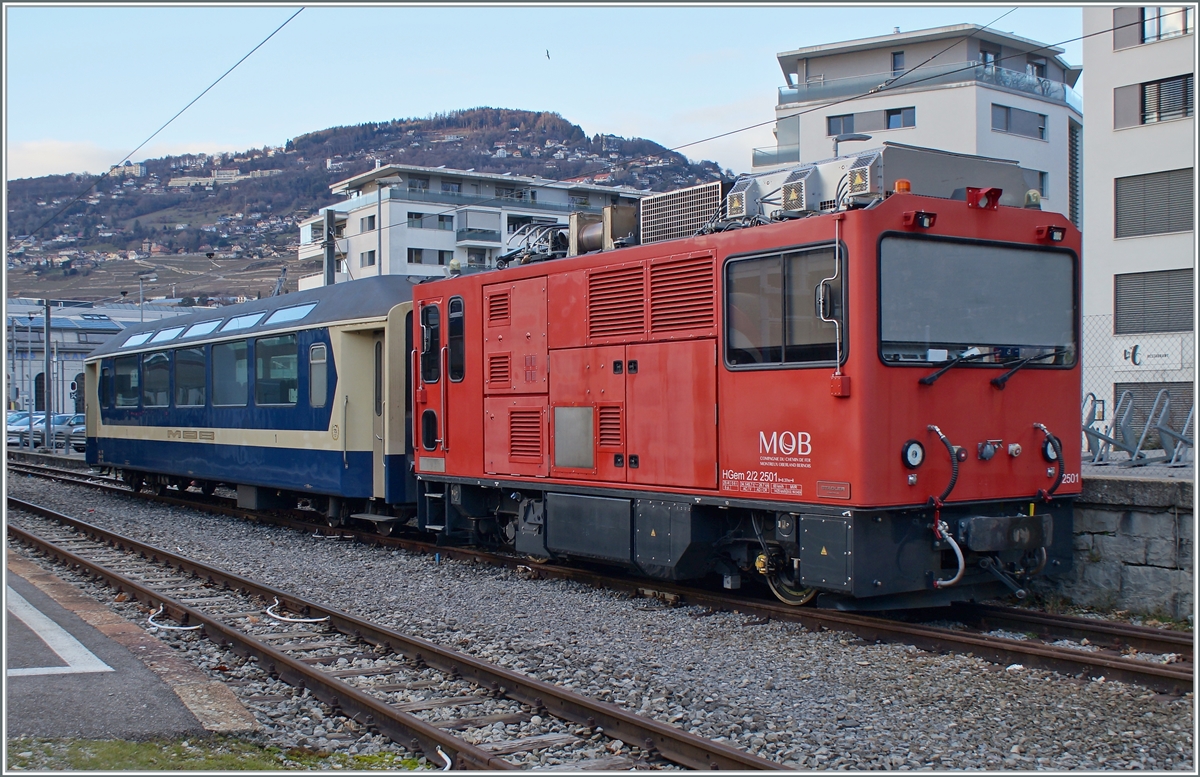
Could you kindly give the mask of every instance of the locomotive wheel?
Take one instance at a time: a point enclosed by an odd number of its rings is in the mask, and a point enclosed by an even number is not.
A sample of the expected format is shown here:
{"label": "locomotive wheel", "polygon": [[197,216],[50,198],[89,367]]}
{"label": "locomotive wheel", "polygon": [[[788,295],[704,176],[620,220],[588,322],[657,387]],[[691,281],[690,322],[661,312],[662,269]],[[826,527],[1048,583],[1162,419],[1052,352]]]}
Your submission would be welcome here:
{"label": "locomotive wheel", "polygon": [[538,565],[542,565],[550,563],[551,559],[547,557],[526,554],[525,558],[532,563]]}
{"label": "locomotive wheel", "polygon": [[379,535],[386,537],[391,535],[396,525],[394,521],[378,521],[376,524],[376,529]]}
{"label": "locomotive wheel", "polygon": [[765,576],[772,593],[783,603],[793,606],[799,606],[809,603],[816,595],[816,588],[795,588],[778,573],[772,573]]}
{"label": "locomotive wheel", "polygon": [[154,486],[154,493],[158,496],[166,496],[168,492],[168,483],[162,481],[158,481]]}
{"label": "locomotive wheel", "polygon": [[203,495],[207,496],[211,496],[215,493],[216,483],[212,481],[204,481],[200,484],[200,488]]}
{"label": "locomotive wheel", "polygon": [[144,478],[139,474],[128,472],[122,473],[122,478],[131,490],[136,493],[141,491],[144,484]]}

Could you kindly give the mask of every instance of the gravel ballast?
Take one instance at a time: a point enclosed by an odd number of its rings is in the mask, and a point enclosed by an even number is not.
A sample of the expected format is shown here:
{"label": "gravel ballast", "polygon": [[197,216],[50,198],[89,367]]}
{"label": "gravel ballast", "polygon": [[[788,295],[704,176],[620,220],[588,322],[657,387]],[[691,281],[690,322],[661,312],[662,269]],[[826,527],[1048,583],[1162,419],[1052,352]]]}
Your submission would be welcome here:
{"label": "gravel ballast", "polygon": [[[930,654],[909,646],[866,643],[846,633],[810,632],[801,626],[636,599],[562,580],[530,580],[512,570],[381,549],[93,491],[34,478],[9,476],[8,493],[461,651],[602,699],[706,737],[721,738],[756,755],[799,768],[1078,769],[1193,770],[1194,693],[1178,699],[1119,682],[1079,679],[1041,670],[999,666],[971,656]],[[325,748],[309,707],[320,704],[309,698],[272,716],[249,706],[259,719],[305,718],[305,743]],[[263,687],[248,695],[285,695],[288,691]],[[354,747],[380,747],[384,744],[354,739]],[[188,645],[200,653],[217,648]],[[325,737],[330,747],[349,746]]]}

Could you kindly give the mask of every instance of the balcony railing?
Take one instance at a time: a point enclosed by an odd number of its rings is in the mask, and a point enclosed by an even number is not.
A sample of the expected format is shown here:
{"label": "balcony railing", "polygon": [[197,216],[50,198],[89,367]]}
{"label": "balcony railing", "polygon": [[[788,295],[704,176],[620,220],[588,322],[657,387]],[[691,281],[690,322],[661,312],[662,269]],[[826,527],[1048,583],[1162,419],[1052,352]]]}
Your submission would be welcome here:
{"label": "balcony railing", "polygon": [[767,166],[800,162],[800,148],[797,144],[790,146],[757,148],[753,150],[752,164],[755,168]]}
{"label": "balcony railing", "polygon": [[804,84],[779,88],[778,105],[835,99],[862,94],[885,85],[887,92],[959,83],[977,82],[1036,96],[1064,104],[1082,114],[1082,99],[1076,92],[1064,83],[994,66],[986,66],[977,61],[967,61],[919,68],[888,83],[894,77],[890,71],[828,80],[814,80]]}
{"label": "balcony railing", "polygon": [[[437,203],[453,205],[484,205],[496,208],[509,208],[540,211],[601,213],[602,207],[565,203],[542,202],[514,197],[422,190],[408,190],[388,187],[383,189],[382,199],[393,199],[403,201]],[[374,192],[336,203],[330,207],[340,212],[347,212],[377,204]]]}
{"label": "balcony railing", "polygon": [[482,229],[465,228],[457,230],[456,235],[456,241],[460,243],[467,242],[483,242],[497,244],[501,244],[501,235],[499,231]]}

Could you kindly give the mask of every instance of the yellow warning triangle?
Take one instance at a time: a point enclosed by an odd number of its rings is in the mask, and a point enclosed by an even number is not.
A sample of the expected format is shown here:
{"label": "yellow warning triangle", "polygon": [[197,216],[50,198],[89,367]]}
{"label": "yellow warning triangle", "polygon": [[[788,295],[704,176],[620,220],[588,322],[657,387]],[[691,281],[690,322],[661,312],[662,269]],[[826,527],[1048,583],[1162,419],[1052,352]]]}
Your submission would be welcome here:
{"label": "yellow warning triangle", "polygon": [[656,537],[656,531],[653,529],[652,528],[651,535],[652,537]]}
{"label": "yellow warning triangle", "polygon": [[821,550],[820,555],[825,556],[829,555],[825,547],[823,546]]}

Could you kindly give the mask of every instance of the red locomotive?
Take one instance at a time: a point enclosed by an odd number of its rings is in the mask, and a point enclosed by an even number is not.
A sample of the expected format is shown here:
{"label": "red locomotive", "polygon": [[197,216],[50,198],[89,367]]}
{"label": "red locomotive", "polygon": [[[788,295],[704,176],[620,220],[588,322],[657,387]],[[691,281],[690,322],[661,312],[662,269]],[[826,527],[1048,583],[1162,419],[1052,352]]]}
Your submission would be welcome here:
{"label": "red locomotive", "polygon": [[[1068,442],[1078,423],[1080,234],[1063,216],[1041,211],[1015,164],[886,145],[880,150],[771,175],[740,179],[696,236],[647,243],[647,205],[643,203],[642,243],[421,284],[414,288],[413,437],[419,524],[450,542],[495,543],[535,557],[591,559],[671,581],[718,575],[733,589],[748,577],[763,580],[782,601],[800,605],[820,592],[822,603],[841,607],[903,607],[980,597],[1010,588],[1022,595],[1031,576],[1065,571],[1071,564],[1072,498],[1080,493],[1078,447]],[[586,248],[586,224],[571,235],[572,246]]]}

